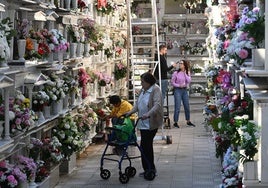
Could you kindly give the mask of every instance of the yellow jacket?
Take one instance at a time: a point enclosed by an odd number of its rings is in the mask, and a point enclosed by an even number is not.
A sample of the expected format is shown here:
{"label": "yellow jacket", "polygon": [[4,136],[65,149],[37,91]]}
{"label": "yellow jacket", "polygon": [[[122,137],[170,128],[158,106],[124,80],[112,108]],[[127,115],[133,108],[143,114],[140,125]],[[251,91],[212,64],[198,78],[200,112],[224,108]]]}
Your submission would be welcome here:
{"label": "yellow jacket", "polygon": [[[121,101],[121,102],[120,106],[116,107],[114,106],[110,114],[112,116],[120,117],[121,116],[126,113],[130,111],[133,107],[128,101],[122,100]],[[132,114],[130,117],[131,120],[134,120],[135,118],[135,114]]]}

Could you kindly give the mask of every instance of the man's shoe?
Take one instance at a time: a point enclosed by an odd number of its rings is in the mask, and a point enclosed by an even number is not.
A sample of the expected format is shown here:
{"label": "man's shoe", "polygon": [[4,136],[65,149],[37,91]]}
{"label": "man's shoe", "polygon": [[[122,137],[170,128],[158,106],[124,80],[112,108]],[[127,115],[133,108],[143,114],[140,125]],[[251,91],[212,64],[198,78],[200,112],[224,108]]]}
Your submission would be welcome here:
{"label": "man's shoe", "polygon": [[174,123],[174,127],[180,128],[177,123]]}
{"label": "man's shoe", "polygon": [[190,122],[187,122],[188,127],[189,126],[191,126],[195,127],[195,125],[189,121]]}

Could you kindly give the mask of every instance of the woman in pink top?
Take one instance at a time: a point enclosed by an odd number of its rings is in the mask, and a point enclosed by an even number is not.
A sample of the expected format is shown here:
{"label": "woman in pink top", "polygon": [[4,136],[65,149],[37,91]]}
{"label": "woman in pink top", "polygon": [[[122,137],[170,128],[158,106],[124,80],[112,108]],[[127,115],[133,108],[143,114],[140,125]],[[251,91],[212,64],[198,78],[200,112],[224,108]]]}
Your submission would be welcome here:
{"label": "woman in pink top", "polygon": [[192,126],[196,126],[190,122],[190,114],[189,97],[187,89],[191,81],[190,71],[189,69],[188,62],[185,60],[181,60],[179,63],[179,69],[172,74],[171,83],[174,88],[174,99],[175,105],[173,121],[174,119],[174,127],[175,127],[179,128],[178,123],[181,104],[181,102],[183,103],[185,114],[185,118],[187,122],[187,125]]}

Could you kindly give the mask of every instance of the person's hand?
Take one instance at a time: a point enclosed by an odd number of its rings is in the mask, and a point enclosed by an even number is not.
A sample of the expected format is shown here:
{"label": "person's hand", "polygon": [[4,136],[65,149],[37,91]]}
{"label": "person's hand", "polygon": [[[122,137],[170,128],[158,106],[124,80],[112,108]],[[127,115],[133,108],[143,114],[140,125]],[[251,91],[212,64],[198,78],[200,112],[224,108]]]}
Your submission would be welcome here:
{"label": "person's hand", "polygon": [[128,117],[131,116],[131,113],[127,113],[123,114],[124,117]]}
{"label": "person's hand", "polygon": [[145,114],[140,118],[143,120],[148,119],[150,117],[146,114]]}

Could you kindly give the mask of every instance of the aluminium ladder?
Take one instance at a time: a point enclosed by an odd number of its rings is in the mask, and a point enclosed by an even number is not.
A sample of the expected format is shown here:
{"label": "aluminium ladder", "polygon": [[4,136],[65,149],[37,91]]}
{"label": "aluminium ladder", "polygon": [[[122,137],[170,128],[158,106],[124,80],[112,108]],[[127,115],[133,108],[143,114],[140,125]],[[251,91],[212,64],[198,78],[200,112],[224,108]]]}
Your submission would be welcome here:
{"label": "aluminium ladder", "polygon": [[[159,44],[159,37],[158,28],[157,11],[156,0],[152,0],[146,4],[142,4],[141,8],[145,10],[143,14],[136,17],[133,16],[131,7],[133,3],[139,2],[139,0],[134,0],[131,4],[131,0],[127,0],[128,28],[128,34],[129,38],[128,49],[128,63],[129,71],[128,75],[129,79],[128,85],[131,95],[132,96],[128,95],[128,100],[134,104],[135,104],[137,95],[141,89],[140,76],[144,73],[148,71],[154,73],[154,71],[159,71],[159,80],[161,80],[161,66],[156,66],[160,63]],[[164,129],[162,124],[162,137],[155,136],[155,140],[163,140],[168,138],[163,134]],[[158,57],[156,62],[155,60],[155,53]],[[161,82],[159,82],[160,88],[161,90]],[[158,70],[155,68],[158,67]]]}
{"label": "aluminium ladder", "polygon": [[159,59],[159,39],[158,34],[157,11],[156,0],[151,0],[151,2],[143,3],[140,8],[144,10],[144,14],[134,17],[132,13],[132,8],[133,3],[139,3],[139,0],[134,0],[132,3],[131,0],[127,0],[128,28],[129,43],[128,44],[128,59],[129,75],[128,73],[129,83],[128,81],[129,91],[128,100],[135,105],[137,94],[141,88],[140,75],[148,71],[152,72],[159,71],[160,76],[160,65],[158,70],[155,70],[157,65],[160,62],[154,60],[155,54],[158,54],[158,61]]}

